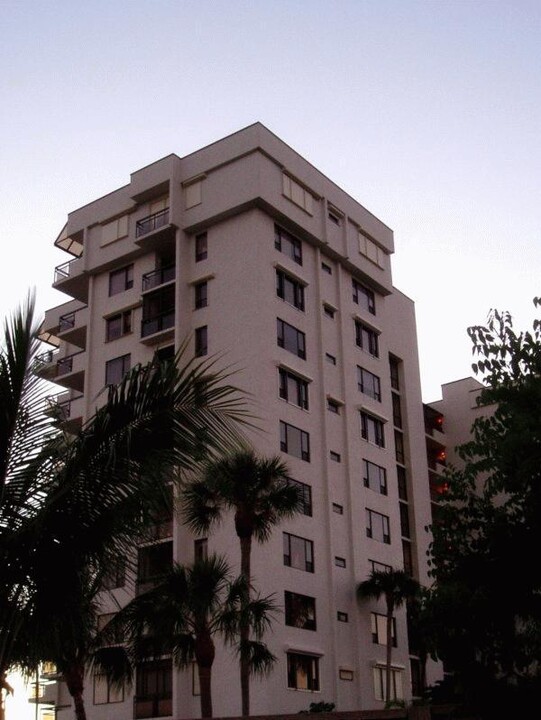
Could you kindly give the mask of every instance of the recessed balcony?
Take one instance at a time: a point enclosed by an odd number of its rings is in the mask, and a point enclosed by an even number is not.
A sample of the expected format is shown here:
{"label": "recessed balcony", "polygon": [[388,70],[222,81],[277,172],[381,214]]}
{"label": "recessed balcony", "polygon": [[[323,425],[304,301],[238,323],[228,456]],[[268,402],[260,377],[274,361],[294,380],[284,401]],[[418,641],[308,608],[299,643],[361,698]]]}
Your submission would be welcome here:
{"label": "recessed balcony", "polygon": [[143,319],[141,325],[141,341],[147,344],[151,344],[171,338],[174,334],[175,316],[174,309],[160,314]]}
{"label": "recessed balcony", "polygon": [[171,282],[175,282],[175,266],[173,265],[166,267],[157,269],[153,271],[146,273],[142,276],[142,293],[148,292]]}
{"label": "recessed balcony", "polygon": [[87,303],[88,299],[88,293],[89,277],[84,271],[84,261],[83,257],[79,257],[55,267],[55,272],[53,286],[57,289],[78,300]]}
{"label": "recessed balcony", "polygon": [[176,227],[170,222],[169,215],[169,207],[138,220],[136,224],[135,237],[136,244],[147,249],[155,249],[164,239],[174,237]]}

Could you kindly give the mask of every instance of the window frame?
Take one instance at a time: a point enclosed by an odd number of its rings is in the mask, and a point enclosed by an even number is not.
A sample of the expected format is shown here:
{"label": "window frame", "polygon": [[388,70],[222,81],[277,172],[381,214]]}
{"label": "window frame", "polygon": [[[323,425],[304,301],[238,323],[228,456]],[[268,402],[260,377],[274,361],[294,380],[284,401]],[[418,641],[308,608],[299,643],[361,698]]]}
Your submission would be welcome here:
{"label": "window frame", "polygon": [[366,411],[362,410],[360,411],[361,427],[361,437],[371,444],[381,448],[385,448],[385,442],[384,421]]}
{"label": "window frame", "polygon": [[288,304],[303,312],[305,311],[305,298],[304,291],[306,286],[300,281],[290,275],[280,268],[276,268],[276,293],[279,298]]}
{"label": "window frame", "polygon": [[[373,611],[370,614],[370,619],[372,642],[374,644],[386,646],[387,644],[387,630],[386,626],[387,622],[387,615]],[[392,628],[391,633],[392,643],[392,647],[397,648],[397,636],[396,619],[393,615],[392,622]]]}
{"label": "window frame", "polygon": [[[287,687],[291,689],[312,692],[320,692],[320,686],[319,657],[308,653],[290,652],[286,652],[287,660]],[[300,686],[298,679],[299,668],[306,678],[306,687]]]}
{"label": "window frame", "polygon": [[387,471],[386,468],[364,458],[362,459],[363,467],[363,483],[366,488],[383,495],[388,495]]}
{"label": "window frame", "polygon": [[364,366],[357,365],[357,378],[358,390],[365,395],[381,403],[381,381],[379,376],[363,367]]}
{"label": "window frame", "polygon": [[206,280],[199,282],[194,285],[194,309],[200,309],[204,308],[208,306],[208,283]]}
{"label": "window frame", "polygon": [[301,508],[300,513],[308,517],[312,517],[313,512],[312,499],[312,489],[310,485],[287,476],[286,482],[297,487],[301,498]]}
{"label": "window frame", "polygon": [[[316,598],[299,593],[286,590],[284,592],[284,617],[285,625],[301,629],[312,631],[317,631]],[[298,606],[295,606],[296,602]]]}
{"label": "window frame", "polygon": [[[311,573],[315,573],[314,552],[314,545],[313,541],[291,533],[283,532],[283,562],[284,566]],[[295,541],[296,548],[292,551],[292,540]],[[303,555],[304,560],[299,560]]]}
{"label": "window frame", "polygon": [[277,345],[292,354],[306,361],[306,337],[305,333],[294,326],[277,317]]}
{"label": "window frame", "polygon": [[195,262],[199,262],[208,258],[208,237],[207,232],[196,234],[195,239]]}
{"label": "window frame", "polygon": [[[105,338],[105,342],[111,342],[120,338],[133,332],[133,328],[132,317],[133,313],[131,309],[129,310],[122,311],[106,318],[105,319],[106,327]],[[119,331],[118,334],[112,334],[111,331],[112,323],[115,321],[120,321]]]}
{"label": "window frame", "polygon": [[[289,403],[297,406],[302,409],[307,410],[309,409],[308,381],[289,370],[279,366],[279,397]],[[291,395],[296,396],[296,400],[291,399]],[[293,388],[289,387],[291,382],[294,386]]]}
{"label": "window frame", "polygon": [[357,346],[362,350],[373,357],[379,358],[379,332],[357,319],[355,319],[355,341]]}
{"label": "window frame", "polygon": [[295,237],[285,229],[275,224],[274,229],[275,237],[274,244],[276,249],[302,266],[303,262],[302,253],[302,244],[301,240]]}
{"label": "window frame", "polygon": [[[280,420],[280,447],[281,451],[307,462],[310,462],[310,440],[309,433],[295,426]],[[291,431],[299,432],[299,442],[295,444],[300,447],[301,453],[300,455],[290,452],[291,446],[294,442],[288,437]]]}
{"label": "window frame", "polygon": [[204,325],[199,327],[195,329],[194,340],[195,344],[194,348],[194,352],[196,357],[202,357],[208,355],[208,326]]}
{"label": "window frame", "polygon": [[[105,364],[105,386],[117,385],[120,383],[126,374],[131,368],[131,354],[129,353],[108,360]],[[110,378],[110,374],[118,374],[119,379],[114,382],[114,378]],[[121,370],[119,371],[113,369],[117,363],[121,366]]]}
{"label": "window frame", "polygon": [[390,517],[369,508],[365,508],[366,512],[366,536],[371,539],[384,544],[391,545],[390,523]]}
{"label": "window frame", "polygon": [[353,302],[371,314],[376,316],[376,308],[375,295],[374,291],[354,278],[352,278],[352,296]]}
{"label": "window frame", "polygon": [[[119,294],[133,288],[134,282],[134,264],[131,263],[116,270],[110,271],[109,276],[109,297]],[[119,279],[121,287],[118,290],[113,288],[114,283],[117,278]]]}

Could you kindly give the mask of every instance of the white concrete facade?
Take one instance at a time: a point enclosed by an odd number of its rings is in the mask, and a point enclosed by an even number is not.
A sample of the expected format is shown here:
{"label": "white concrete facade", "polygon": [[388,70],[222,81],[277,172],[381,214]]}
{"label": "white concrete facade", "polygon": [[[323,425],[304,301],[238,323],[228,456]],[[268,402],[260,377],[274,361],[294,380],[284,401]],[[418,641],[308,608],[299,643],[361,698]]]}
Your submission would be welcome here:
{"label": "white concrete facade", "polygon": [[[106,382],[136,363],[149,361],[157,350],[179,345],[188,337],[207,345],[207,355],[220,354],[221,362],[239,369],[234,382],[251,394],[262,431],[251,438],[261,455],[282,454],[294,479],[310,487],[312,510],[278,527],[267,544],[253,548],[253,581],[262,594],[273,593],[282,606],[286,590],[315,599],[315,629],[288,626],[281,615],[267,640],[278,661],[270,678],[252,683],[252,714],[296,712],[318,701],[334,702],[340,711],[383,707],[374,681],[385,661],[385,645],[373,642],[371,613],[384,614],[384,602],[357,605],[355,586],[368,577],[374,562],[402,569],[405,564],[420,581],[428,584],[426,556],[431,509],[413,302],[393,287],[391,273],[392,231],[258,122],[186,157],[171,155],[132,174],[129,184],[71,213],[56,244],[77,255],[68,268],[57,269],[55,286],[74,299],[47,312],[42,334],[61,346],[55,356],[47,359],[43,373],[68,388],[64,400],[69,423],[91,415]],[[214,712],[216,716],[240,715],[240,688],[237,663],[229,651],[219,648],[213,675]],[[173,672],[172,703],[157,709],[176,718],[199,717],[200,709],[191,671]],[[392,656],[405,700],[411,697],[410,665],[405,612],[396,616],[397,645]],[[125,692],[124,701],[94,704],[93,678],[87,678],[87,701],[95,720],[134,718],[133,692]],[[294,688],[287,670],[288,653],[306,657],[318,673],[317,691]],[[208,550],[225,553],[238,568],[238,545],[231,519],[208,538]],[[193,562],[195,540],[177,518],[171,539],[175,561]],[[306,540],[304,569],[284,565],[284,533]],[[294,396],[280,397],[280,369],[293,382],[307,383],[308,408],[299,406]],[[362,482],[366,460],[386,472],[386,494]],[[122,603],[130,594],[122,589],[114,591]]]}

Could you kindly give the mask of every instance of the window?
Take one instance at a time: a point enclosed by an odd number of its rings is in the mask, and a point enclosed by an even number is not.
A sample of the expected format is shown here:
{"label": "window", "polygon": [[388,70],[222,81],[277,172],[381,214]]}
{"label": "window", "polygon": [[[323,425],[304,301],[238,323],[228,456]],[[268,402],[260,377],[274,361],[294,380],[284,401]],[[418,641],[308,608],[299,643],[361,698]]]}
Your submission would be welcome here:
{"label": "window", "polygon": [[277,319],[277,344],[279,346],[303,359],[306,359],[305,338],[305,334],[294,327],[280,319]]}
{"label": "window", "polygon": [[133,272],[134,268],[133,264],[128,265],[115,271],[110,272],[109,277],[109,297],[114,295],[132,288],[134,280],[134,274]]}
{"label": "window", "polygon": [[341,215],[337,212],[329,208],[328,213],[328,218],[331,222],[337,226],[341,226]]}
{"label": "window", "polygon": [[287,665],[288,687],[293,689],[315,691],[319,691],[320,687],[319,674],[319,658],[309,655],[287,652]]}
{"label": "window", "polygon": [[170,541],[151,545],[138,549],[137,574],[137,582],[138,586],[147,585],[154,585],[158,582],[172,569],[173,559],[173,543]]}
{"label": "window", "polygon": [[376,571],[387,572],[388,572],[392,570],[392,566],[376,561],[372,560],[369,560],[369,564],[372,572]]}
{"label": "window", "polygon": [[376,375],[367,370],[361,366],[357,366],[358,386],[359,391],[376,400],[381,402],[380,378]]}
{"label": "window", "polygon": [[290,177],[284,173],[283,178],[283,193],[286,197],[306,211],[307,213],[312,214],[312,207],[313,197],[311,193]]}
{"label": "window", "polygon": [[401,535],[406,538],[410,538],[410,525],[408,507],[407,503],[400,502],[399,505],[400,518],[401,528]]}
{"label": "window", "polygon": [[287,423],[280,421],[280,450],[308,462],[310,461],[310,457],[309,434]]}
{"label": "window", "polygon": [[315,598],[288,591],[285,591],[285,624],[289,626],[310,630],[316,630],[316,619]]}
{"label": "window", "polygon": [[289,233],[283,229],[275,225],[275,248],[289,257],[294,260],[297,264],[302,265],[302,246],[301,241],[294,237]]}
{"label": "window", "polygon": [[389,517],[366,508],[366,535],[370,538],[386,544],[391,544],[390,533]]}
{"label": "window", "polygon": [[314,571],[313,542],[304,538],[283,532],[283,553],[284,565],[311,573],[315,572]]}
{"label": "window", "polygon": [[[387,645],[387,615],[371,612],[371,626],[372,640],[373,644]],[[396,621],[393,616],[391,630],[392,646],[397,648],[396,629]]]}
{"label": "window", "polygon": [[341,455],[338,453],[334,451],[330,451],[330,459],[334,461],[335,462],[340,463],[341,461]]}
{"label": "window", "polygon": [[354,679],[354,671],[348,668],[339,668],[339,679],[343,681],[348,681],[352,682]]}
{"label": "window", "polygon": [[306,484],[291,478],[287,478],[287,483],[297,487],[300,497],[301,501],[300,512],[307,516],[312,516],[312,498],[311,487]]}
{"label": "window", "polygon": [[341,515],[343,515],[343,506],[337,503],[332,503],[332,509],[334,513]]}
{"label": "window", "polygon": [[[374,683],[375,699],[383,701],[386,696],[386,667],[377,665],[374,669]],[[403,693],[403,673],[401,670],[391,669],[391,690],[390,694],[391,700],[402,700],[404,696]]]}
{"label": "window", "polygon": [[391,393],[392,398],[393,420],[393,424],[397,427],[402,429],[402,420],[401,405],[400,396],[394,393]]}
{"label": "window", "polygon": [[384,268],[384,251],[380,248],[368,237],[359,231],[359,252],[381,268]]}
{"label": "window", "polygon": [[395,429],[394,435],[395,441],[395,451],[396,461],[402,464],[405,464],[405,459],[404,438],[403,434]]}
{"label": "window", "polygon": [[373,444],[383,448],[385,446],[384,437],[384,422],[361,410],[360,414],[361,420],[361,434],[362,438]]}
{"label": "window", "polygon": [[172,715],[172,659],[167,659],[142,662],[138,665],[136,671],[136,684],[134,718],[148,718],[168,716]]}
{"label": "window", "polygon": [[325,361],[332,365],[336,365],[336,357],[333,355],[329,353],[325,353]]}
{"label": "window", "polygon": [[208,285],[206,281],[198,283],[194,286],[195,298],[195,309],[198,309],[206,307],[208,303],[208,295],[207,293],[208,289]]}
{"label": "window", "polygon": [[110,564],[102,579],[101,587],[105,590],[112,590],[118,588],[124,587],[126,578],[126,564],[124,558],[118,558],[114,563]]}
{"label": "window", "polygon": [[195,261],[199,262],[207,258],[208,254],[208,244],[207,233],[202,233],[195,236]]}
{"label": "window", "polygon": [[321,270],[330,275],[332,275],[332,267],[327,264],[328,263],[322,262],[321,265]]}
{"label": "window", "polygon": [[395,390],[400,391],[399,374],[399,363],[400,361],[390,355],[389,359],[390,371],[391,387]]}
{"label": "window", "polygon": [[201,538],[194,541],[194,562],[199,562],[208,559],[208,538]]}
{"label": "window", "polygon": [[308,382],[294,374],[282,368],[279,368],[279,396],[283,399],[304,409],[308,410]]}
{"label": "window", "polygon": [[379,357],[378,338],[378,333],[364,324],[357,320],[355,322],[355,334],[357,346],[374,357]]}
{"label": "window", "polygon": [[344,612],[338,611],[337,614],[337,620],[340,622],[348,623],[348,614]]}
{"label": "window", "polygon": [[129,334],[132,330],[132,311],[128,310],[106,319],[106,341],[111,341],[119,338],[124,335]]}
{"label": "window", "polygon": [[175,320],[175,289],[172,284],[143,297],[142,318],[141,333],[142,337],[147,337],[156,333],[173,327]]}
{"label": "window", "polygon": [[337,556],[335,556],[334,561],[335,566],[342,568],[346,568],[346,562],[345,558]]}
{"label": "window", "polygon": [[387,481],[385,468],[378,465],[367,460],[363,459],[363,478],[364,486],[382,494],[387,496]]}
{"label": "window", "polygon": [[399,466],[397,466],[398,493],[400,499],[407,501],[408,497],[407,492],[407,483],[406,468]]}
{"label": "window", "polygon": [[120,238],[124,237],[128,234],[129,220],[129,216],[126,214],[101,226],[101,245],[102,247]]}
{"label": "window", "polygon": [[407,540],[403,540],[402,543],[403,559],[404,571],[410,575],[413,575],[413,557],[412,553],[411,542]]}
{"label": "window", "polygon": [[124,701],[124,688],[123,686],[119,688],[114,684],[108,680],[106,674],[95,673],[93,677],[93,702],[95,705],[102,704],[110,704]]}
{"label": "window", "polygon": [[131,358],[130,354],[127,354],[113,359],[106,362],[105,381],[105,385],[115,385],[119,384],[124,376],[130,369]]}
{"label": "window", "polygon": [[276,288],[277,296],[301,311],[304,311],[304,285],[289,276],[284,272],[280,270],[276,270]]}
{"label": "window", "polygon": [[335,309],[331,306],[327,304],[323,304],[323,308],[325,316],[331,318],[329,319],[334,319],[335,313]]}
{"label": "window", "polygon": [[330,398],[327,398],[327,409],[331,412],[338,415],[340,414],[340,403]]}
{"label": "window", "polygon": [[186,209],[196,206],[202,202],[202,180],[200,179],[189,183],[184,186],[185,204]]}
{"label": "window", "polygon": [[375,304],[375,295],[373,291],[360,283],[356,280],[352,278],[352,293],[353,301],[371,314],[376,315]]}
{"label": "window", "polygon": [[207,326],[203,326],[195,329],[195,353],[196,357],[206,356],[208,352],[208,330]]}

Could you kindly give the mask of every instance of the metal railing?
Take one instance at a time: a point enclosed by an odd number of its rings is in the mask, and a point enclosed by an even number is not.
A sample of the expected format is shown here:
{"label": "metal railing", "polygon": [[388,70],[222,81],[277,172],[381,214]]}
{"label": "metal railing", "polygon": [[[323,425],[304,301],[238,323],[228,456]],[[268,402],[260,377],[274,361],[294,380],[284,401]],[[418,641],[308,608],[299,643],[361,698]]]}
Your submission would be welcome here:
{"label": "metal railing", "polygon": [[57,361],[57,377],[69,373],[73,371],[73,358],[85,351],[79,351]]}
{"label": "metal railing", "polygon": [[73,263],[77,262],[78,258],[74,258],[74,259],[60,265],[55,268],[54,283],[57,283],[63,280],[67,279],[72,276]]}
{"label": "metal railing", "polygon": [[169,224],[169,207],[163,210],[148,216],[136,222],[136,238],[138,238],[165,226]]}
{"label": "metal railing", "polygon": [[63,315],[59,319],[59,332],[63,332],[67,330],[72,329],[75,325],[75,311]]}
{"label": "metal railing", "polygon": [[175,279],[175,265],[157,269],[153,271],[146,273],[142,276],[142,291],[144,292],[162,285]]}
{"label": "metal railing", "polygon": [[147,337],[163,330],[173,327],[175,322],[175,315],[174,310],[172,310],[144,320],[143,319],[141,326],[141,337]]}
{"label": "metal railing", "polygon": [[58,350],[49,350],[37,356],[36,356],[33,367],[33,372],[37,373],[41,370],[46,366],[54,362],[57,354],[58,354]]}

